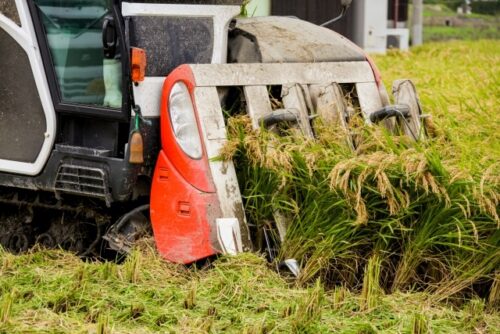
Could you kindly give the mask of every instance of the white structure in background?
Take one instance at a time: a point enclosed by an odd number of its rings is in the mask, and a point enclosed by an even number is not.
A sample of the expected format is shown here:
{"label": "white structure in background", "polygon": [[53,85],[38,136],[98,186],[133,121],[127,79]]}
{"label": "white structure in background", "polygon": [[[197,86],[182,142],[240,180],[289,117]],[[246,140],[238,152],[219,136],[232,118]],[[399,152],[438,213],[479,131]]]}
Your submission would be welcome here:
{"label": "white structure in background", "polygon": [[[408,50],[409,46],[409,29],[406,28],[406,22],[398,22],[395,26],[393,21],[388,21],[388,12],[389,0],[353,0],[350,10],[354,12],[354,22],[346,22],[346,24],[352,24],[354,33],[353,32],[352,40],[368,52],[373,53],[385,53],[388,45],[388,37],[392,45],[402,50]],[[251,0],[247,8],[249,16],[265,16],[271,14],[271,0]],[[337,13],[332,13],[332,17],[336,14]],[[340,1],[338,0],[329,0],[332,1]]]}
{"label": "white structure in background", "polygon": [[354,0],[355,4],[351,8],[354,12],[355,21],[354,26],[354,32],[353,39],[355,43],[364,48],[367,52],[382,53],[386,52],[387,42],[387,24],[388,0]]}
{"label": "white structure in background", "polygon": [[468,15],[472,14],[471,0],[465,0],[463,4],[461,6],[457,7],[457,14],[463,14]]}
{"label": "white structure in background", "polygon": [[[388,37],[387,45],[393,47],[399,48],[401,50],[407,51],[409,48],[409,43],[410,31],[408,27],[408,21],[401,21],[396,19],[387,21],[387,39]],[[395,13],[399,8],[394,8]]]}

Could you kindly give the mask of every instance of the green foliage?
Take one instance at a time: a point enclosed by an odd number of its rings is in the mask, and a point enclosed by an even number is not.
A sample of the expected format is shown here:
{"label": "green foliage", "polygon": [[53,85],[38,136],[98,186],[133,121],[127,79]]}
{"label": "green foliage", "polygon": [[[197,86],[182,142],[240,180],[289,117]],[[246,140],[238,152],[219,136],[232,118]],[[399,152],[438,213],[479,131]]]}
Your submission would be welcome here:
{"label": "green foliage", "polygon": [[446,6],[454,11],[461,5],[464,4],[464,0],[423,0],[424,4],[439,4],[446,5]]}
{"label": "green foliage", "polygon": [[404,77],[411,78],[415,83],[424,108],[424,112],[430,114],[435,125],[432,131],[441,139],[437,141],[439,151],[461,169],[475,174],[483,172],[497,161],[500,154],[500,134],[498,130],[499,115],[492,111],[497,109],[500,96],[500,41],[483,40],[481,41],[457,41],[442,43],[431,43],[412,49],[411,53],[397,52],[389,52],[387,56],[379,56],[373,57],[384,75],[384,80],[389,91],[391,83],[398,78]]}
{"label": "green foliage", "polygon": [[5,293],[3,296],[2,302],[0,304],[0,324],[6,323],[8,322],[11,315],[13,301],[15,297],[15,291],[10,292],[12,293]]}
{"label": "green foliage", "polygon": [[497,27],[493,26],[487,27],[465,27],[431,26],[424,26],[424,42],[432,42],[450,40],[469,40],[492,39],[500,39],[500,32]]}
{"label": "green foliage", "polygon": [[421,313],[415,313],[412,318],[410,333],[413,334],[426,334],[431,333],[430,329],[429,328],[429,322],[425,314]]}
{"label": "green foliage", "polygon": [[489,15],[497,15],[500,11],[500,1],[496,0],[497,1],[475,1],[471,3],[472,11],[474,13],[484,14]]}
{"label": "green foliage", "polygon": [[[491,15],[486,15],[473,9],[472,14],[458,14],[455,7],[452,9],[443,4],[442,1],[433,1],[439,4],[432,4],[424,5],[424,42],[430,42],[452,40],[469,40],[492,39],[500,39],[500,33],[498,27],[498,20],[497,16]],[[492,2],[473,2],[473,6],[477,4],[485,4],[499,6]],[[445,24],[447,21],[449,25]]]}
{"label": "green foliage", "polygon": [[382,265],[379,255],[373,255],[369,260],[366,266],[363,278],[363,283],[361,295],[361,310],[369,310],[375,308],[378,304],[378,300],[382,292],[383,292],[380,286],[380,272]]}
{"label": "green foliage", "polygon": [[251,0],[243,0],[243,1],[240,8],[240,16],[243,17],[249,17],[248,8],[248,6]]}

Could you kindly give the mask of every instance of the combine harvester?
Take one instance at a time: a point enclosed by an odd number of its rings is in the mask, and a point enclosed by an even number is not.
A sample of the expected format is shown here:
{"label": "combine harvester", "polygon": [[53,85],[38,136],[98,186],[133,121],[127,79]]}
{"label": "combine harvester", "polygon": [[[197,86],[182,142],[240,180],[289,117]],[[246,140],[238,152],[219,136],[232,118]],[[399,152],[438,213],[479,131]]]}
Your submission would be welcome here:
{"label": "combine harvester", "polygon": [[[215,159],[227,141],[225,111],[229,101],[241,100],[256,129],[283,122],[300,129],[305,136],[315,136],[311,120],[317,117],[340,121],[348,130],[352,109],[346,101],[349,92],[366,123],[402,124],[400,129],[417,141],[421,130],[421,111],[413,84],[406,80],[396,82],[394,88],[396,105],[391,105],[377,69],[364,52],[345,38],[332,31],[295,18],[279,17],[239,18],[240,6],[225,5],[172,4],[167,1],[51,0],[2,0],[0,6],[0,72],[2,76],[0,88],[0,241],[4,247],[13,251],[23,251],[38,243],[48,247],[63,247],[84,256],[101,256],[103,248],[127,253],[136,240],[152,229],[158,251],[167,260],[179,263],[190,263],[221,253],[233,254],[254,249],[253,245],[277,246],[255,238],[268,235],[247,224],[234,164]],[[275,227],[282,239],[286,232],[278,214]],[[280,109],[270,102],[270,92],[279,100]],[[345,12],[351,1],[342,1]]]}

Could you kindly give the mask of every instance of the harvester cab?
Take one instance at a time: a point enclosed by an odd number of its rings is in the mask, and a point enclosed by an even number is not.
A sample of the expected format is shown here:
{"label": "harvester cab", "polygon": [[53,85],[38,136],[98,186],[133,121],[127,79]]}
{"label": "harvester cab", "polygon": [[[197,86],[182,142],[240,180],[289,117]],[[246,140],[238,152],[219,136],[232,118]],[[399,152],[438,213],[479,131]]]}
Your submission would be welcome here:
{"label": "harvester cab", "polygon": [[[228,101],[237,95],[256,130],[285,122],[299,129],[306,136],[314,137],[313,119],[319,117],[328,122],[339,122],[348,132],[355,108],[367,124],[380,122],[417,140],[422,136],[421,110],[413,83],[405,79],[394,84],[395,104],[391,105],[377,69],[365,53],[345,38],[332,31],[298,19],[282,17],[239,18],[240,6],[198,4],[194,1],[171,1],[51,0],[3,0],[0,4],[0,70],[2,77],[0,90],[0,243],[13,251],[25,250],[37,242],[49,247],[62,246],[85,256],[102,254],[102,245],[120,252],[128,251],[136,240],[152,229],[159,253],[168,260],[180,263],[190,263],[221,253],[233,254],[252,249],[254,244],[264,244],[271,259],[276,242],[255,242],[255,234],[267,236],[267,232],[254,234],[254,227],[246,221],[244,206],[233,162],[216,159],[227,140],[225,111]],[[275,228],[281,241],[286,235],[286,222],[277,211]]]}

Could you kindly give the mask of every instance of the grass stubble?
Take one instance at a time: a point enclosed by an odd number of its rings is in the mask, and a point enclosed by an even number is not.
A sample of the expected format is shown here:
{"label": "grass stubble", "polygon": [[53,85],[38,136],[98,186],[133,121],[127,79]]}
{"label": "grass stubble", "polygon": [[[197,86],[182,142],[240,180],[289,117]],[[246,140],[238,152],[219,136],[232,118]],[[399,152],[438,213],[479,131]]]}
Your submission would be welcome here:
{"label": "grass stubble", "polygon": [[497,333],[500,326],[499,306],[500,300],[499,163],[498,112],[500,43],[491,41],[429,44],[408,53],[393,53],[377,59],[387,82],[404,75],[415,79],[426,112],[432,114],[433,126],[430,138],[421,144],[410,143],[401,138],[388,136],[382,129],[360,127],[357,131],[358,148],[353,153],[340,129],[318,125],[318,140],[314,141],[298,136],[278,137],[264,131],[251,132],[246,118],[233,118],[229,127],[231,142],[223,154],[235,158],[249,220],[255,223],[270,221],[277,210],[290,220],[290,226],[281,256],[298,258],[304,268],[297,282],[291,283],[274,272],[265,260],[254,254],[219,258],[211,268],[197,269],[169,264],[159,259],[148,242],[137,249],[123,264],[84,262],[70,254],[58,251],[37,250],[18,256],[0,251],[0,333],[200,333],[213,332],[256,333],[310,333],[331,332],[354,333]]}
{"label": "grass stubble", "polygon": [[494,333],[500,324],[498,316],[483,299],[475,298],[465,301],[461,307],[444,303],[436,303],[426,292],[407,292],[397,291],[391,294],[384,294],[378,285],[376,258],[368,264],[372,270],[361,294],[340,285],[329,289],[319,280],[300,287],[288,282],[274,271],[264,259],[253,254],[243,254],[237,257],[224,257],[216,260],[211,269],[194,269],[167,263],[159,258],[150,243],[142,245],[124,264],[83,262],[68,252],[40,250],[17,256],[2,251],[0,333],[232,333],[323,333],[330,332],[353,333],[401,332],[414,333],[442,332],[447,333]]}

